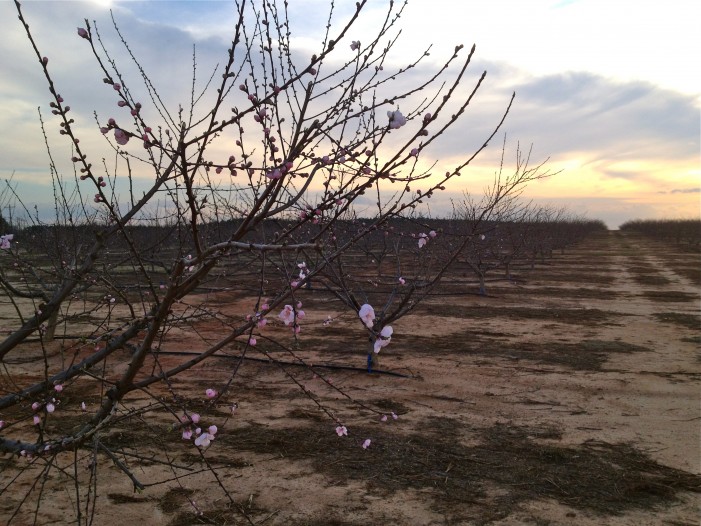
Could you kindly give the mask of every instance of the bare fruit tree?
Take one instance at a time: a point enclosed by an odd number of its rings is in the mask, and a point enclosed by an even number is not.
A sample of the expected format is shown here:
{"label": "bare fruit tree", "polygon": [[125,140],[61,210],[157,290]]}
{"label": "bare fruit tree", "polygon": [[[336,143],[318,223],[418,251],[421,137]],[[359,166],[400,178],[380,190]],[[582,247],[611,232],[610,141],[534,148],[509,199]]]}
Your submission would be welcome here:
{"label": "bare fruit tree", "polygon": [[[318,53],[304,59],[293,48],[285,2],[237,3],[238,15],[224,63],[197,93],[195,73],[189,108],[169,109],[115,25],[114,29],[142,74],[136,81],[126,78],[104,46],[101,33],[87,20],[77,31],[120,112],[115,115],[97,115],[95,128],[79,129],[53,78],[49,62],[18,1],[17,12],[49,86],[51,117],[42,117],[42,127],[58,127],[67,142],[59,154],[47,143],[51,174],[59,173],[53,158],[70,157],[75,168],[72,182],[54,176],[55,218],[50,224],[27,212],[23,229],[1,220],[0,291],[16,318],[0,345],[4,368],[0,408],[0,453],[25,457],[17,461],[18,475],[44,481],[53,468],[72,473],[78,523],[88,522],[95,509],[91,486],[99,456],[109,458],[140,489],[143,485],[104,437],[124,420],[165,414],[174,425],[177,440],[204,455],[225,429],[225,421],[207,426],[203,415],[214,405],[236,408],[231,394],[242,362],[255,355],[279,363],[306,364],[303,331],[318,298],[333,298],[335,309],[320,326],[350,312],[366,345],[369,368],[377,367],[376,356],[392,341],[392,323],[413,309],[473,241],[481,221],[509,208],[523,185],[544,175],[538,167],[496,184],[475,212],[470,232],[446,232],[416,211],[434,195],[448,188],[498,132],[514,98],[505,102],[504,115],[476,151],[466,152],[464,161],[439,174],[422,161],[465,113],[485,79],[486,71],[468,89],[463,84],[475,50],[457,46],[444,65],[418,81],[412,74],[429,54],[394,70],[385,61],[397,42],[395,25],[404,7],[390,3],[383,23],[375,36],[353,39],[367,4],[362,0],[348,21],[336,28],[331,17]],[[177,382],[180,375],[233,348],[235,361],[227,377],[215,385],[202,385],[199,404]],[[102,133],[115,158],[110,166],[84,149],[80,134]],[[339,436],[347,433],[341,418],[298,384],[326,413]],[[191,352],[173,353],[168,350],[184,337],[197,340]],[[88,480],[72,467],[86,455],[94,460]],[[23,502],[34,492],[38,508],[43,485],[34,483]],[[227,310],[212,300],[216,295],[235,307]],[[150,184],[142,193],[133,189],[144,179]]]}

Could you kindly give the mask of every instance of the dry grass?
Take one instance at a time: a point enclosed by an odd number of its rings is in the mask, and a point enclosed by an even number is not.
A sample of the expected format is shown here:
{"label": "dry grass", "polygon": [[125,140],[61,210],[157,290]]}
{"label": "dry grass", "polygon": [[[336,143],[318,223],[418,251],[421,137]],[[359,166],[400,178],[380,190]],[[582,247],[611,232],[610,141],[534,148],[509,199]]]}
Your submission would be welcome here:
{"label": "dry grass", "polygon": [[485,306],[464,306],[441,303],[442,304],[428,302],[420,305],[413,313],[418,315],[461,318],[470,319],[496,319],[500,318],[511,319],[537,320],[580,325],[592,325],[611,324],[620,317],[620,313],[595,309],[570,309],[556,308]]}
{"label": "dry grass", "polygon": [[[432,509],[445,516],[448,523],[468,521],[472,524],[486,524],[508,517],[524,503],[540,500],[553,500],[569,507],[603,517],[620,515],[630,510],[654,510],[675,501],[682,492],[701,492],[701,477],[658,464],[642,452],[627,444],[612,444],[601,441],[588,441],[576,447],[559,445],[560,432],[551,428],[535,428],[503,424],[485,428],[467,427],[449,418],[432,418],[421,425],[422,432],[405,435],[394,433],[391,426],[354,427],[355,437],[338,438],[328,426],[318,425],[274,429],[258,425],[228,432],[217,439],[219,451],[247,452],[312,464],[315,471],[326,476],[330,485],[341,485],[353,481],[365,482],[367,492],[381,498],[409,489],[419,490],[430,496]],[[178,512],[169,524],[175,526],[190,524],[245,524],[243,513],[259,520],[272,514],[248,501],[209,510],[197,518],[187,501],[193,492],[180,488],[169,490],[159,503],[159,508],[170,513]],[[356,524],[337,517],[326,517],[322,522],[307,520],[286,524]],[[374,441],[368,450],[361,449],[358,442],[367,436]]]}
{"label": "dry grass", "polygon": [[649,290],[643,293],[644,297],[653,302],[686,302],[699,301],[699,297],[698,295],[677,291],[669,291],[665,290],[661,291]]}
{"label": "dry grass", "polygon": [[[650,510],[675,500],[679,492],[701,492],[701,477],[660,465],[630,445],[588,441],[576,447],[558,445],[560,434],[558,430],[504,425],[487,428],[471,428],[447,418],[434,418],[421,425],[421,433],[402,435],[393,433],[392,425],[353,428],[354,437],[338,438],[328,426],[318,425],[277,429],[264,426],[254,426],[222,435],[220,447],[275,456],[280,455],[294,461],[311,462],[316,472],[326,474],[330,485],[352,480],[365,482],[370,493],[383,497],[406,489],[429,490],[433,500],[432,507],[453,521],[464,520],[485,523],[508,516],[522,503],[542,499],[552,499],[568,506],[602,515],[618,515],[630,509]],[[358,442],[366,437],[373,438],[372,446],[364,452]]]}
{"label": "dry grass", "polygon": [[672,312],[654,313],[655,318],[662,322],[679,325],[690,329],[701,330],[701,316],[692,314]]}
{"label": "dry grass", "polygon": [[649,348],[620,341],[584,340],[574,343],[566,343],[550,341],[540,342],[511,342],[506,339],[500,340],[480,338],[470,334],[460,333],[436,338],[414,337],[402,345],[402,350],[415,351],[431,348],[432,353],[455,353],[463,355],[475,355],[493,358],[495,357],[518,361],[527,361],[550,366],[560,366],[575,370],[590,371],[601,370],[611,354],[629,354],[639,352],[650,352]]}

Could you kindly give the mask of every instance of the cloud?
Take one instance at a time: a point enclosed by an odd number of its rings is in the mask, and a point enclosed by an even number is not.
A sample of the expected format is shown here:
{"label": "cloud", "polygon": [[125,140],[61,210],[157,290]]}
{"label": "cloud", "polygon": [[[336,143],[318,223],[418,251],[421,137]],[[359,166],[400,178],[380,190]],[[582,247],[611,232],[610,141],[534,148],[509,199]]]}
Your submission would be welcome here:
{"label": "cloud", "polygon": [[683,194],[700,193],[701,193],[701,188],[687,188],[683,189],[674,189],[669,192],[670,193],[675,194],[679,193]]}
{"label": "cloud", "polygon": [[546,149],[554,156],[572,155],[578,152],[592,152],[591,159],[624,159],[686,158],[696,156],[700,148],[698,128],[698,105],[694,97],[669,90],[665,90],[644,82],[616,82],[592,73],[570,73],[533,79],[516,88],[520,101],[510,122],[512,128],[521,131],[533,130],[544,139]]}

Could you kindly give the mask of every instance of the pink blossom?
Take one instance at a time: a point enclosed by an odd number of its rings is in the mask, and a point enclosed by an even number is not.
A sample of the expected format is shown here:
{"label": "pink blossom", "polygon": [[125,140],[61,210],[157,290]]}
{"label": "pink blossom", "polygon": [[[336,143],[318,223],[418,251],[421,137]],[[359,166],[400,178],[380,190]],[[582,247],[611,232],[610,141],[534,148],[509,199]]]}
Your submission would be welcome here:
{"label": "pink blossom", "polygon": [[285,305],[284,309],[280,312],[279,317],[284,323],[287,326],[291,325],[294,321],[294,308],[290,305]]}
{"label": "pink blossom", "polygon": [[434,230],[431,230],[428,235],[429,235],[430,238],[434,238],[438,235],[437,234]]}
{"label": "pink blossom", "polygon": [[387,415],[383,414],[380,419],[382,422],[386,422],[387,420]]}
{"label": "pink blossom", "polygon": [[363,442],[362,447],[363,449],[367,449],[371,444],[371,440],[369,439],[367,439]]}
{"label": "pink blossom", "polygon": [[192,430],[189,428],[187,428],[183,430],[182,435],[182,439],[185,440],[190,440],[192,436]]}
{"label": "pink blossom", "polygon": [[258,321],[257,326],[258,328],[262,328],[266,326],[267,324],[267,319],[265,318],[263,318]]}
{"label": "pink blossom", "polygon": [[421,237],[418,241],[418,247],[421,248],[426,245],[427,241],[425,237]]}
{"label": "pink blossom", "polygon": [[404,278],[399,276],[398,281],[401,285],[405,285],[406,282]]}
{"label": "pink blossom", "polygon": [[121,84],[117,83],[114,83],[113,85],[113,89],[117,91],[120,91],[122,87]]}
{"label": "pink blossom", "polygon": [[217,395],[217,391],[213,389],[209,388],[205,391],[207,398],[212,399],[216,397]]}
{"label": "pink blossom", "polygon": [[46,411],[49,413],[53,413],[55,410],[55,406],[53,403],[49,402],[46,406]]}
{"label": "pink blossom", "polygon": [[77,28],[77,32],[80,37],[85,39],[89,39],[89,35],[86,29],[82,28]]}
{"label": "pink blossom", "polygon": [[393,330],[391,326],[385,326],[381,331],[379,337],[375,340],[374,344],[373,349],[375,353],[379,353],[380,349],[386,346],[390,343],[392,334],[393,334]]}
{"label": "pink blossom", "polygon": [[336,432],[339,437],[346,436],[348,435],[347,427],[340,425],[336,427]]}
{"label": "pink blossom", "polygon": [[121,145],[125,145],[128,143],[129,139],[130,138],[128,134],[122,130],[118,128],[116,128],[114,133],[116,142]]}
{"label": "pink blossom", "polygon": [[11,234],[8,234],[0,236],[0,249],[8,249],[11,247],[10,243],[15,235]]}
{"label": "pink blossom", "polygon": [[218,429],[216,425],[210,425],[208,429],[209,434],[214,435],[218,432]]}
{"label": "pink blossom", "polygon": [[80,406],[82,411],[86,411],[86,406],[85,402],[81,402],[81,406]]}
{"label": "pink blossom", "polygon": [[416,148],[414,148],[410,151],[410,155],[413,156],[417,157],[419,152],[420,151]]}
{"label": "pink blossom", "polygon": [[194,423],[197,424],[200,420],[200,415],[196,413],[192,413],[190,416],[190,420]]}
{"label": "pink blossom", "polygon": [[208,433],[210,432],[206,432],[201,434],[196,438],[194,442],[196,446],[205,448],[209,446],[211,442],[215,438],[214,434]]}
{"label": "pink blossom", "polygon": [[41,422],[41,420],[39,416],[38,415],[34,415],[33,420],[34,425],[39,425]]}
{"label": "pink blossom", "polygon": [[375,313],[373,308],[369,304],[365,304],[360,307],[359,313],[360,318],[368,328],[372,328],[373,322],[375,318]]}
{"label": "pink blossom", "polygon": [[389,125],[390,129],[397,129],[406,124],[407,120],[399,110],[389,111],[388,110],[387,114],[389,118]]}
{"label": "pink blossom", "polygon": [[257,342],[256,338],[250,337],[248,343],[250,346],[254,346],[258,343]]}
{"label": "pink blossom", "polygon": [[395,421],[396,419],[397,421],[398,417],[394,412],[390,412],[391,416]]}
{"label": "pink blossom", "polygon": [[58,384],[54,386],[54,389],[55,391],[60,393],[63,389],[63,388],[62,384]]}
{"label": "pink blossom", "polygon": [[358,41],[352,41],[350,45],[351,50],[353,50],[354,51],[359,49],[360,47],[360,42]]}
{"label": "pink blossom", "polygon": [[5,422],[4,420],[0,420],[0,429],[1,429],[5,426]]}
{"label": "pink blossom", "polygon": [[38,402],[34,402],[31,407],[33,411],[36,411],[40,409],[41,408],[41,404]]}

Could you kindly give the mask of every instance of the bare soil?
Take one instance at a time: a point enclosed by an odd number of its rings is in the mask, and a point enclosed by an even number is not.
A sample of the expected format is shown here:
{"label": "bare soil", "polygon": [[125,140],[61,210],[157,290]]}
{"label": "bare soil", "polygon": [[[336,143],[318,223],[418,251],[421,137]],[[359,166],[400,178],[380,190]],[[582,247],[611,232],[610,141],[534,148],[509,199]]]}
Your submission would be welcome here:
{"label": "bare soil", "polygon": [[[171,406],[200,412],[204,425],[215,424],[221,429],[205,453],[180,438],[176,417],[142,393],[143,404],[151,403],[149,412],[123,418],[100,438],[147,489],[135,493],[131,479],[103,455],[94,483],[98,493],[94,524],[190,525],[195,524],[335,525],[399,524],[414,525],[475,524],[698,525],[701,502],[701,285],[698,280],[699,255],[616,231],[592,238],[534,268],[514,269],[511,282],[497,278],[487,283],[488,296],[477,296],[477,284],[456,279],[395,325],[391,344],[381,351],[379,374],[364,371],[367,342],[354,316],[346,314],[325,327],[322,321],[343,311],[339,305],[315,291],[301,291],[307,317],[293,355],[265,339],[266,333],[290,340],[281,324],[270,323],[250,357],[261,361],[244,360],[227,393],[213,404],[205,400],[204,388],[224,389],[241,349],[232,345],[218,357],[172,381],[170,388],[148,392]],[[75,524],[76,497],[71,475],[89,482],[91,449],[79,454],[77,471],[71,467],[73,455],[59,455],[40,488],[31,486],[48,461],[38,461],[20,473],[26,459],[2,458],[1,523]],[[215,340],[222,325],[206,318],[192,326],[175,329],[162,344],[161,365],[179,359],[175,352],[197,352],[202,338]],[[76,407],[81,397],[90,407],[98,398],[74,385],[67,388],[60,419],[52,422],[53,430],[74,428],[85,418]],[[245,316],[253,299],[211,294],[204,299],[222,316]],[[17,360],[5,374],[23,383],[36,373]],[[338,437],[332,415],[348,427],[348,437]],[[312,369],[294,364],[297,356],[314,365]],[[94,505],[83,502],[83,516]],[[280,359],[276,365],[260,352]],[[13,518],[19,502],[27,502]]]}

